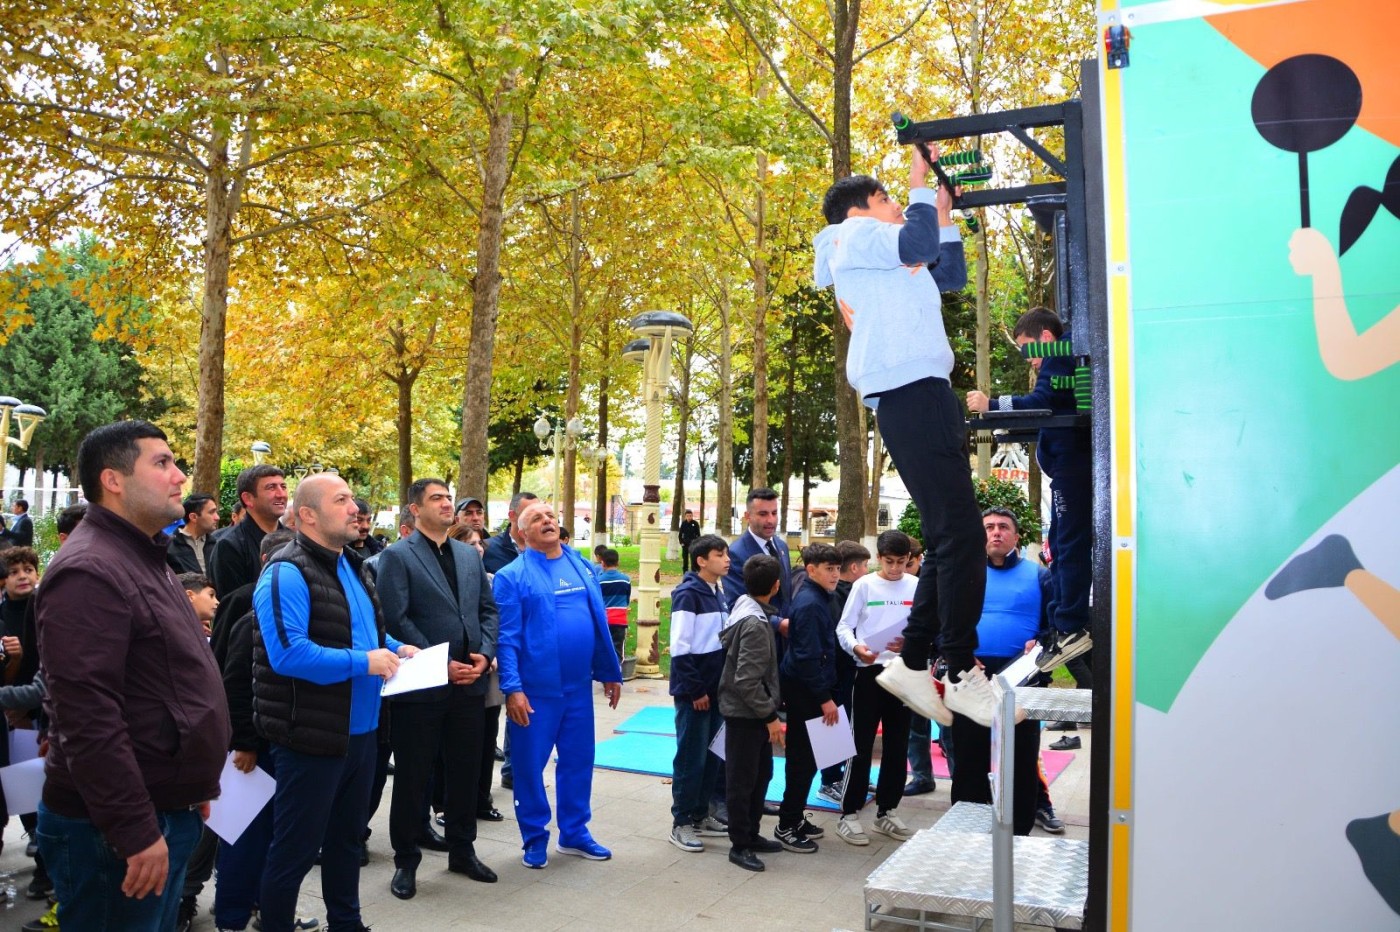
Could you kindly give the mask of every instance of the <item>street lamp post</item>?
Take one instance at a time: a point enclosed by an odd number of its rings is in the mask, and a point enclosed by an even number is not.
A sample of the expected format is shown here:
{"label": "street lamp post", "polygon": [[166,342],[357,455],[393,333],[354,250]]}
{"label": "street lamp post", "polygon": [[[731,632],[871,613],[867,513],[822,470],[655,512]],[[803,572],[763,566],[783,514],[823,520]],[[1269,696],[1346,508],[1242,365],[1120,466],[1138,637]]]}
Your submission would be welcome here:
{"label": "street lamp post", "polygon": [[251,450],[253,457],[254,465],[260,465],[264,462],[266,457],[271,454],[272,447],[266,441],[255,441],[251,446]]}
{"label": "street lamp post", "polygon": [[553,458],[553,480],[551,492],[557,519],[562,526],[572,527],[572,516],[559,515],[562,456],[564,451],[575,448],[583,431],[583,425],[577,417],[569,419],[566,423],[557,421],[552,424],[548,417],[542,415],[534,422],[533,430],[542,451],[551,453]]}
{"label": "street lamp post", "polygon": [[662,535],[659,525],[661,438],[665,400],[668,392],[671,350],[674,340],[687,340],[693,331],[691,322],[681,314],[663,311],[650,311],[637,315],[630,323],[630,328],[643,339],[630,341],[624,348],[624,357],[644,362],[643,395],[646,405],[646,441],[643,474],[643,499],[639,512],[640,546],[637,629],[636,675],[640,678],[662,679],[659,662],[660,554]]}
{"label": "street lamp post", "polygon": [[[3,484],[8,463],[9,447],[13,446],[22,451],[29,447],[34,431],[47,415],[44,409],[34,405],[23,403],[19,399],[8,396],[0,396],[0,493],[3,493]],[[10,435],[12,421],[18,426],[19,437],[14,437]]]}

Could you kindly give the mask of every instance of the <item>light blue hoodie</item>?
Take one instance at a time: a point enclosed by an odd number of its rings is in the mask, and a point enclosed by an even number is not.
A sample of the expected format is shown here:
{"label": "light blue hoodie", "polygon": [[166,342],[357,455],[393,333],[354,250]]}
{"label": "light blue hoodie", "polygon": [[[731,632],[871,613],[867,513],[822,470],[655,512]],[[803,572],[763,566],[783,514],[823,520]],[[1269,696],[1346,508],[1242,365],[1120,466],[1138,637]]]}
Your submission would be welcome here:
{"label": "light blue hoodie", "polygon": [[815,284],[821,289],[835,284],[835,293],[851,336],[846,369],[848,381],[869,407],[876,408],[876,395],[928,377],[949,378],[954,359],[943,323],[940,289],[959,290],[966,285],[966,264],[957,226],[939,227],[933,188],[913,188],[903,226],[867,217],[850,217],[840,224],[828,226],[815,237]]}

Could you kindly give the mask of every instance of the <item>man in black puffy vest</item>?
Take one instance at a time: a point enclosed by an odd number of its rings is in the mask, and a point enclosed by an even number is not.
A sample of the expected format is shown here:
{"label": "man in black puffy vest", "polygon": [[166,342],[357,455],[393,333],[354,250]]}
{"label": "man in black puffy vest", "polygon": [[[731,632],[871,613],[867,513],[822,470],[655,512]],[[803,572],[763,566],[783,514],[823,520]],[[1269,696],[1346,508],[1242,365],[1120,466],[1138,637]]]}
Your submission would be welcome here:
{"label": "man in black puffy vest", "polygon": [[358,890],[361,844],[374,772],[381,685],[416,648],[387,637],[382,612],[359,559],[345,548],[357,535],[358,508],[349,487],[339,476],[323,473],[305,478],[294,491],[293,508],[298,524],[298,537],[275,555],[254,589],[254,725],[269,744],[276,782],[273,837],[265,865],[259,899],[263,932],[293,932],[298,889],[322,849],[322,882],[329,932],[362,932]]}

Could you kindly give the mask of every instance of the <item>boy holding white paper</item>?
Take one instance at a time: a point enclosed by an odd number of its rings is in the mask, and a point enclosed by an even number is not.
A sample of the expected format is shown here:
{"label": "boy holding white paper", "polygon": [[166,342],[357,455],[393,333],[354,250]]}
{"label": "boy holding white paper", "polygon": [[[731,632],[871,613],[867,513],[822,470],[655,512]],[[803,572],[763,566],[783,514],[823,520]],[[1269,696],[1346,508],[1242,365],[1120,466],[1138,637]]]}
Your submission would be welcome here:
{"label": "boy holding white paper", "polygon": [[828,728],[838,725],[838,708],[834,700],[836,681],[836,644],[830,605],[840,572],[840,558],[832,545],[815,543],[802,549],[802,560],[809,579],[794,598],[789,611],[789,645],[780,665],[780,683],[788,714],[785,793],[780,808],[776,837],[786,850],[798,853],[813,853],[819,849],[814,840],[825,833],[805,818],[804,809],[817,767],[805,722],[818,717]]}
{"label": "boy holding white paper", "polygon": [[[877,537],[878,572],[858,579],[854,584],[835,632],[841,647],[856,660],[857,670],[851,699],[856,756],[849,765],[837,834],[850,845],[868,845],[870,840],[859,820],[859,810],[864,806],[872,763],[874,738],[878,727],[883,725],[882,747],[900,749],[907,745],[911,717],[910,708],[875,682],[888,661],[899,654],[918,579],[904,572],[912,549],[910,537],[899,530],[889,530]],[[876,790],[877,816],[873,829],[900,842],[914,834],[894,812],[903,795],[904,771],[901,755],[882,768]]]}

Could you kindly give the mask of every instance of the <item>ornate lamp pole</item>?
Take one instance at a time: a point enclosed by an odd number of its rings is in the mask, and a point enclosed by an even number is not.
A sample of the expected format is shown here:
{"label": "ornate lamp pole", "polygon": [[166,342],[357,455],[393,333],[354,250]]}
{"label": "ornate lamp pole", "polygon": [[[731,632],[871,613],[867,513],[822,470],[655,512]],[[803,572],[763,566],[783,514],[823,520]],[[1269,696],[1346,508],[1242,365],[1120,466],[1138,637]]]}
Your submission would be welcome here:
{"label": "ornate lamp pole", "polygon": [[666,397],[668,393],[672,341],[688,339],[694,330],[691,322],[681,314],[663,311],[650,311],[637,315],[630,323],[631,329],[644,339],[633,340],[624,347],[624,358],[644,361],[643,395],[646,405],[646,441],[643,474],[644,493],[640,513],[640,554],[637,629],[637,656],[636,673],[639,678],[662,679],[659,661],[660,552],[662,535],[658,522],[661,454],[660,447]]}
{"label": "ornate lamp pole", "polygon": [[[8,460],[9,447],[13,446],[20,450],[25,450],[29,447],[34,431],[47,415],[44,409],[34,405],[22,403],[19,399],[8,396],[0,396],[0,491],[2,491]],[[18,425],[19,437],[12,437],[10,433],[12,420]]]}
{"label": "ornate lamp pole", "polygon": [[551,490],[552,503],[556,511],[556,517],[562,526],[572,527],[572,516],[559,515],[562,455],[565,450],[575,448],[584,429],[580,420],[575,417],[564,423],[556,421],[552,424],[548,417],[542,415],[534,422],[533,430],[542,451],[551,453],[553,458],[553,480]]}

